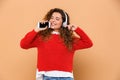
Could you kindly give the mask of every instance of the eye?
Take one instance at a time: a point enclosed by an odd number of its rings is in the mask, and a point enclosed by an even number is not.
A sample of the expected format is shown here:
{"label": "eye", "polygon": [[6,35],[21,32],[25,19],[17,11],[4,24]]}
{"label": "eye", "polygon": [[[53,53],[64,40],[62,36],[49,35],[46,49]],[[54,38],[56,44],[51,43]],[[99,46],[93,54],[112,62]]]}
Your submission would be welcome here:
{"label": "eye", "polygon": [[57,17],[56,20],[59,21],[61,19]]}
{"label": "eye", "polygon": [[55,18],[53,17],[49,18],[51,19]]}
{"label": "eye", "polygon": [[61,19],[56,19],[58,21]]}

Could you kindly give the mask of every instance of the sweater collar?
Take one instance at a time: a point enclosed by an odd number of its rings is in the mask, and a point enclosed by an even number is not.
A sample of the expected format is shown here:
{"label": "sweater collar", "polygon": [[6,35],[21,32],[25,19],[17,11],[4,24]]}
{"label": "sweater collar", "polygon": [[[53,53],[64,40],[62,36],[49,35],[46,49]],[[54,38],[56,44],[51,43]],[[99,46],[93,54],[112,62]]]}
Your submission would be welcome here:
{"label": "sweater collar", "polygon": [[60,33],[56,31],[52,31],[52,34],[56,34],[59,35]]}

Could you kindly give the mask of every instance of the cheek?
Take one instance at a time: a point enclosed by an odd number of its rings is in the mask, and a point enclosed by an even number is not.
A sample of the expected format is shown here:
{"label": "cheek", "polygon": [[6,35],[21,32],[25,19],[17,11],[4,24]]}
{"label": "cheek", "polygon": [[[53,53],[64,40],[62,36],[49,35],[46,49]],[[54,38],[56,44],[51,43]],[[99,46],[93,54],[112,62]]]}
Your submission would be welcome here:
{"label": "cheek", "polygon": [[52,22],[51,18],[49,21],[50,22]]}
{"label": "cheek", "polygon": [[62,25],[62,21],[59,21],[58,23],[61,27]]}

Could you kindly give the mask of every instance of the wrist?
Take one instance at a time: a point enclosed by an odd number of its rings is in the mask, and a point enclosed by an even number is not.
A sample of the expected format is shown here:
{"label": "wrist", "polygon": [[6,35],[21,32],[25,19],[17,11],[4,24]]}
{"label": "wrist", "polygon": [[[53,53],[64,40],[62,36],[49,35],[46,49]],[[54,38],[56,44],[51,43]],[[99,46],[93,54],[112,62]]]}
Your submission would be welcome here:
{"label": "wrist", "polygon": [[34,28],[35,33],[36,32],[38,32],[40,31],[36,28]]}

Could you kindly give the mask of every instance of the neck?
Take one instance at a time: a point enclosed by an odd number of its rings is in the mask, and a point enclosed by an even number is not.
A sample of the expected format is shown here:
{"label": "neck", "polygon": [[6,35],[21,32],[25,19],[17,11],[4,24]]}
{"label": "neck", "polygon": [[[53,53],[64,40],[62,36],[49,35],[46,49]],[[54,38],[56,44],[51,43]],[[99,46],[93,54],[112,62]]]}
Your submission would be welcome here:
{"label": "neck", "polygon": [[52,34],[60,34],[59,31],[54,30],[53,32],[52,30]]}
{"label": "neck", "polygon": [[57,30],[53,30],[56,32],[59,32],[58,28]]}

